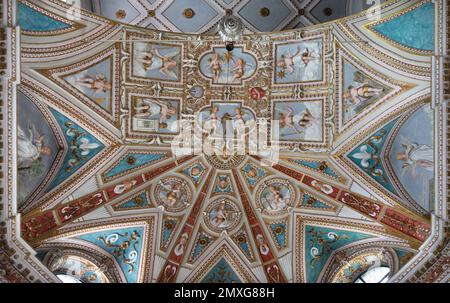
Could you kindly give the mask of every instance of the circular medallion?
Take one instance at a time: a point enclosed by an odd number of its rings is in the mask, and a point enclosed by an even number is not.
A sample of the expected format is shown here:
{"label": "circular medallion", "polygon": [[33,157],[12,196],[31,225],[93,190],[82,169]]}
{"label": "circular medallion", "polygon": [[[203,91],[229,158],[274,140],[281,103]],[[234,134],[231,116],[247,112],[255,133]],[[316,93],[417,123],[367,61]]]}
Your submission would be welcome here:
{"label": "circular medallion", "polygon": [[199,98],[203,97],[204,93],[204,88],[201,86],[196,85],[196,86],[191,87],[189,91],[190,95],[195,98]]}
{"label": "circular medallion", "polygon": [[265,212],[269,214],[279,214],[285,212],[289,206],[291,206],[295,200],[295,192],[293,186],[287,180],[283,179],[272,179],[265,182],[259,186],[256,197],[257,197],[257,203],[261,208]]}
{"label": "circular medallion", "polygon": [[260,15],[263,17],[268,17],[270,14],[270,9],[266,7],[264,7],[260,9]]}
{"label": "circular medallion", "polygon": [[194,17],[195,16],[195,12],[192,8],[188,8],[183,11],[183,16],[186,18],[190,19]]}
{"label": "circular medallion", "polygon": [[171,212],[177,212],[181,211],[187,207],[191,202],[192,197],[192,193],[186,181],[182,179],[173,177],[168,177],[160,180],[156,186],[154,192],[154,196],[158,205],[163,205],[165,209]]}
{"label": "circular medallion", "polygon": [[233,202],[227,199],[223,199],[213,203],[206,209],[204,217],[205,224],[213,231],[218,232],[225,230],[229,231],[235,228],[239,222],[242,215],[237,205]]}

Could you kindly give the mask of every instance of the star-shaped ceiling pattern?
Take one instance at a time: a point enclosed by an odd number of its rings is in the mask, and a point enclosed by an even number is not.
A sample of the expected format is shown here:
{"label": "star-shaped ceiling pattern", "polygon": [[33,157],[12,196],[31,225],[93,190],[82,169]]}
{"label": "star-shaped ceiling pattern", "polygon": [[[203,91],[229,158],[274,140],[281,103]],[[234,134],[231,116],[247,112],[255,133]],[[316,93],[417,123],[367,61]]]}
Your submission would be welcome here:
{"label": "star-shaped ceiling pattern", "polygon": [[[367,22],[365,13],[324,25],[286,32],[245,36],[229,53],[218,38],[168,33],[118,24],[82,11],[79,20],[69,20],[63,13],[68,7],[56,0],[35,1],[23,0],[20,9],[31,10],[42,20],[22,32],[22,76],[19,99],[23,116],[19,116],[18,146],[19,204],[22,237],[39,252],[44,263],[50,267],[56,250],[61,260],[79,260],[87,270],[98,266],[94,281],[153,282],[318,282],[344,278],[338,260],[357,260],[363,269],[374,254],[394,272],[398,271],[401,258],[414,253],[432,232],[428,216],[433,193],[433,117],[430,103],[431,60],[427,42],[411,45],[408,40],[420,34],[433,35],[433,29],[425,18],[420,24],[423,32],[418,33],[405,17],[404,28],[411,28],[407,38],[398,39],[396,35]],[[382,6],[380,23],[428,8],[430,1],[399,1]],[[243,16],[253,1],[220,1],[224,5],[243,8],[239,11]],[[168,0],[159,14],[169,16],[179,3]],[[287,10],[280,6],[276,14],[287,14],[293,3],[285,2]],[[241,154],[230,146],[240,142],[245,144]],[[210,15],[214,15],[216,3],[208,2]],[[35,42],[44,37],[46,42],[45,48]],[[149,1],[148,6],[160,5],[159,1]],[[212,145],[214,153],[208,154],[207,144]],[[365,39],[368,43],[345,43]],[[107,260],[110,268],[100,267]],[[250,140],[257,133],[259,141]],[[196,27],[195,22],[184,26]]]}

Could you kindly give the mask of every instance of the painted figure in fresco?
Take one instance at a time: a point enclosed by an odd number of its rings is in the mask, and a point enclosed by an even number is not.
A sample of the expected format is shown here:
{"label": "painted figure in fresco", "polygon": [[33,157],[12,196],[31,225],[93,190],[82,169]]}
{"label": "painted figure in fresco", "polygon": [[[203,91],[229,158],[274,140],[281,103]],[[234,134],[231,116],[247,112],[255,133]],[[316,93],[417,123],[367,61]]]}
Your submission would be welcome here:
{"label": "painted figure in fresco", "polygon": [[214,216],[212,217],[211,222],[213,225],[219,228],[223,227],[227,227],[229,224],[227,218],[227,212],[225,203],[223,203],[219,205]]}
{"label": "painted figure in fresco", "polygon": [[178,51],[165,55],[161,55],[158,49],[154,49],[156,50],[152,50],[145,52],[140,52],[140,56],[137,60],[137,62],[141,63],[144,70],[146,71],[158,69],[161,73],[171,78],[177,78],[177,74],[173,71],[177,66],[177,62],[174,58],[178,55]]}
{"label": "painted figure in fresco", "polygon": [[219,81],[220,75],[222,71],[222,67],[223,61],[219,53],[214,53],[212,57],[213,58],[208,59],[209,63],[208,67],[211,69],[213,76],[213,82],[216,83]]}
{"label": "painted figure in fresco", "polygon": [[312,51],[307,48],[302,52],[300,46],[298,46],[296,51],[297,52],[293,54],[289,51],[282,54],[280,59],[277,62],[277,67],[281,68],[286,74],[290,74],[294,73],[297,66],[302,66],[307,67],[310,61],[315,60],[321,57],[316,53]]}
{"label": "painted figure in fresco", "polygon": [[40,167],[41,165],[40,159],[42,155],[51,156],[51,149],[45,146],[44,143],[45,136],[38,133],[34,125],[30,125],[28,129],[28,135],[23,131],[20,125],[18,125],[17,130],[17,137],[18,159],[18,166],[19,170],[23,170],[31,167],[34,163],[38,163]]}
{"label": "painted figure in fresco", "polygon": [[295,113],[291,107],[285,106],[284,110],[275,109],[280,112],[279,115],[280,127],[285,128],[287,127],[291,129],[296,133],[303,135],[305,129],[311,126],[317,120],[311,113],[308,108],[305,110],[298,114],[294,115]]}
{"label": "painted figure in fresco", "polygon": [[77,80],[76,81],[77,84],[83,87],[85,87],[94,90],[93,96],[91,97],[95,98],[97,94],[101,93],[105,93],[112,89],[112,85],[107,79],[105,75],[101,74],[97,74],[93,77],[89,75],[84,76],[84,77]]}
{"label": "painted figure in fresco", "polygon": [[150,100],[149,99],[139,100],[134,108],[135,112],[134,117],[139,118],[146,118],[154,116],[159,116],[159,128],[164,128],[162,129],[169,127],[167,122],[172,116],[177,114],[177,109],[173,105],[168,102],[163,101],[154,99]]}
{"label": "painted figure in fresco", "polygon": [[283,197],[280,186],[270,185],[268,188],[268,194],[263,199],[268,203],[272,210],[277,211],[281,210],[285,208],[289,199],[289,197]]}
{"label": "painted figure in fresco", "polygon": [[264,237],[260,234],[256,235],[257,245],[261,254],[265,256],[269,254],[270,251],[268,246],[267,245],[264,240]]}
{"label": "painted figure in fresco", "polygon": [[406,150],[397,154],[397,160],[404,161],[402,166],[403,172],[407,171],[411,169],[412,176],[415,177],[417,174],[416,170],[419,168],[432,172],[434,167],[434,153],[433,149],[429,146],[416,143],[409,144],[401,144]]}
{"label": "painted figure in fresco", "polygon": [[217,134],[219,120],[219,116],[218,115],[219,109],[217,106],[213,106],[211,109],[209,117],[209,120],[205,121],[204,126],[205,130],[209,132],[210,136],[212,134]]}
{"label": "painted figure in fresco", "polygon": [[184,253],[188,239],[189,238],[187,233],[183,233],[180,238],[177,244],[174,249],[174,253],[176,256],[180,256]]}
{"label": "painted figure in fresco", "polygon": [[234,65],[230,72],[233,73],[233,77],[232,82],[240,82],[240,81],[245,74],[245,69],[247,66],[252,67],[244,60],[245,59],[239,58],[236,60],[232,59],[234,63]]}
{"label": "painted figure in fresco", "polygon": [[131,181],[126,181],[120,184],[116,185],[113,191],[116,194],[121,194],[125,192],[126,192],[134,187],[137,183],[136,179]]}
{"label": "painted figure in fresco", "polygon": [[181,184],[177,182],[168,182],[166,183],[162,183],[161,186],[163,190],[162,193],[161,197],[164,204],[169,207],[174,207],[178,202],[182,202],[185,198],[182,191],[182,184]]}
{"label": "painted figure in fresco", "polygon": [[367,83],[363,83],[356,86],[350,85],[344,95],[344,98],[347,98],[351,103],[351,104],[355,106],[368,99],[379,96],[383,91],[383,89],[373,87],[366,82]]}

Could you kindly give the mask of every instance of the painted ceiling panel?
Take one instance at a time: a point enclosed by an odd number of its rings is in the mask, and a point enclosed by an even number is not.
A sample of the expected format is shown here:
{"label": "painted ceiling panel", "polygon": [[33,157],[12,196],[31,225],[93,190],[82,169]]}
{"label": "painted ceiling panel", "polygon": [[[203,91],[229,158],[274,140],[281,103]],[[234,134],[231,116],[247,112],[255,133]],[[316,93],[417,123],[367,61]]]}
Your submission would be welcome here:
{"label": "painted ceiling panel", "polygon": [[70,28],[71,25],[52,18],[44,14],[39,12],[24,4],[19,2],[18,5],[18,21],[22,29],[28,31],[40,31],[44,32],[61,30]]}
{"label": "painted ceiling panel", "polygon": [[191,33],[198,32],[213,20],[219,15],[218,11],[205,0],[175,0],[161,13],[177,27],[179,31]]}
{"label": "painted ceiling panel", "polygon": [[374,1],[367,4],[363,1],[343,0],[308,0],[304,1],[294,0],[160,0],[116,0],[112,1],[106,0],[88,0],[93,2],[94,12],[110,19],[133,25],[145,25],[146,27],[179,32],[200,32],[216,33],[215,25],[218,20],[225,15],[225,9],[230,9],[245,20],[245,32],[265,32],[276,31],[315,24],[333,20],[362,11],[378,3],[382,4],[385,0]]}
{"label": "painted ceiling panel", "polygon": [[[104,12],[134,25],[119,24],[102,42],[85,31],[62,35],[69,42],[48,47],[44,64],[33,47],[23,49],[21,66],[23,87],[41,97],[30,101],[43,113],[31,119],[49,121],[40,125],[45,136],[44,146],[55,146],[51,158],[40,152],[41,162],[50,163],[59,143],[65,147],[57,170],[44,169],[42,173],[52,182],[44,201],[22,217],[22,236],[34,247],[55,244],[56,239],[72,239],[83,250],[107,253],[116,261],[115,266],[129,282],[316,282],[322,274],[338,270],[326,261],[338,251],[353,257],[373,243],[378,250],[395,245],[414,252],[432,232],[426,203],[433,199],[432,156],[434,112],[430,104],[431,56],[421,50],[406,50],[377,35],[370,35],[368,43],[350,43],[366,33],[369,22],[363,13],[326,26],[311,26],[303,30],[246,35],[228,52],[217,36],[180,35],[178,31],[200,31],[212,26],[223,13],[223,1],[141,1],[130,1],[101,1]],[[227,1],[234,12],[245,17],[248,29],[268,31],[277,30],[296,22],[316,22],[311,10],[324,13],[328,7],[337,15],[346,14],[326,1],[246,1]],[[391,15],[403,15],[412,7],[427,0],[402,1],[403,6],[387,3],[381,10],[381,21],[388,22]],[[155,229],[127,225],[147,215],[155,215]],[[135,26],[151,21],[175,32],[154,31]],[[35,191],[43,176],[30,181],[22,180]],[[81,50],[71,42],[75,39],[89,41]],[[41,101],[52,109],[47,117],[39,106]],[[19,114],[19,125],[27,128],[27,118]],[[243,142],[249,145],[238,152],[233,144]],[[79,22],[85,27],[93,22],[85,16]],[[40,0],[47,9],[51,0]],[[50,34],[44,38],[51,42],[56,38]],[[63,59],[65,46],[71,55]],[[51,126],[58,132],[52,140]],[[253,135],[261,141],[254,146]],[[109,22],[91,15],[98,22]],[[37,149],[38,142],[27,143]],[[306,11],[299,16],[303,3]]]}
{"label": "painted ceiling panel", "polygon": [[393,16],[393,19],[383,22],[378,22],[371,28],[374,30],[384,36],[402,45],[416,49],[430,51],[434,49],[434,13],[435,11],[433,3],[426,3],[405,14],[397,17]]}

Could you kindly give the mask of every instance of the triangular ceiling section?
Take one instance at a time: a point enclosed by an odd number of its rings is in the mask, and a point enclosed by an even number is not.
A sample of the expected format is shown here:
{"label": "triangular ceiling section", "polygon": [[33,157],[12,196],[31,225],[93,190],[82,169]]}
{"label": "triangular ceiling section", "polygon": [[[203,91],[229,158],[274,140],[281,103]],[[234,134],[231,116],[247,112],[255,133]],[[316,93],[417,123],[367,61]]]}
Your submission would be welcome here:
{"label": "triangular ceiling section", "polygon": [[22,1],[17,4],[17,19],[22,31],[28,35],[55,35],[62,34],[79,29],[82,25],[61,17],[41,8],[33,3]]}
{"label": "triangular ceiling section", "polygon": [[361,118],[369,114],[376,108],[380,106],[387,101],[412,87],[412,85],[395,80],[377,72],[358,59],[338,43],[337,46],[337,68],[340,72],[340,80],[338,84],[339,88],[336,92],[337,106],[336,112],[338,124],[338,130],[340,133],[361,120]]}
{"label": "triangular ceiling section", "polygon": [[119,122],[119,92],[120,88],[119,71],[120,58],[117,44],[95,55],[80,62],[66,66],[48,70],[38,70],[43,74],[74,95],[77,99],[81,101],[92,110],[112,124],[117,126]]}
{"label": "triangular ceiling section", "polygon": [[317,226],[305,225],[305,256],[306,278],[308,283],[312,283],[316,282],[320,274],[328,259],[334,251],[342,247],[360,240],[369,238],[374,236],[368,234],[357,232]]}
{"label": "triangular ceiling section", "polygon": [[79,170],[83,166],[90,161],[100,152],[105,148],[104,144],[101,142],[94,136],[85,129],[81,127],[76,123],[59,112],[53,109],[50,109],[57,123],[65,137],[67,148],[66,153],[57,173],[56,174],[47,190],[50,191],[65,181]]}
{"label": "triangular ceiling section", "polygon": [[398,196],[398,194],[387,173],[387,171],[383,162],[383,153],[386,147],[385,145],[391,132],[398,120],[397,119],[388,123],[373,133],[357,146],[348,153],[346,157],[361,171],[384,188],[394,194]]}
{"label": "triangular ceiling section", "polygon": [[240,256],[236,254],[235,249],[230,245],[233,243],[228,243],[229,237],[223,238],[221,242],[217,243],[214,250],[195,262],[195,270],[185,282],[196,283],[241,283],[258,282],[256,278]]}
{"label": "triangular ceiling section", "polygon": [[[49,123],[51,115],[47,108],[38,102],[33,98],[25,90],[18,92],[17,102],[18,106],[17,143],[18,153],[17,157],[18,173],[18,185],[17,198],[19,207],[25,207],[42,194],[49,182],[52,171],[64,152],[63,136],[60,135],[58,130],[53,123]],[[36,153],[37,149],[40,152]]]}
{"label": "triangular ceiling section", "polygon": [[110,181],[135,172],[139,170],[160,162],[167,159],[171,156],[171,152],[167,151],[153,151],[137,150],[133,150],[128,152],[123,156],[103,173],[102,174],[102,178],[105,183]]}
{"label": "triangular ceiling section", "polygon": [[227,262],[225,258],[221,258],[214,266],[206,275],[201,281],[201,283],[242,283],[242,282],[228,262]]}
{"label": "triangular ceiling section", "polygon": [[435,8],[433,2],[429,2],[425,3],[421,3],[401,12],[394,14],[374,23],[369,24],[368,27],[370,29],[378,35],[401,48],[405,48],[411,50],[430,52],[433,51],[435,46],[434,39],[435,17],[434,19]]}

